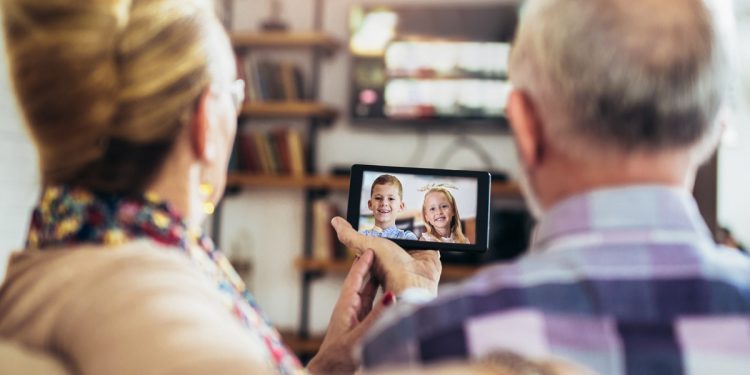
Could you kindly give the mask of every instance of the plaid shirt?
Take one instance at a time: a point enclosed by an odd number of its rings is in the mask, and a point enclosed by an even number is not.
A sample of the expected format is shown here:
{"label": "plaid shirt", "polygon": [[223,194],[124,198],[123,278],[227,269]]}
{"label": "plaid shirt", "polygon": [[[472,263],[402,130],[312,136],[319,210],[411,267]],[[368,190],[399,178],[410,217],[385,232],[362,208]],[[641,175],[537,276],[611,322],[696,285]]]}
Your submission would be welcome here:
{"label": "plaid shirt", "polygon": [[697,374],[750,374],[750,260],[738,251],[715,245],[691,196],[683,191],[653,186],[635,186],[593,192],[571,198],[553,207],[539,223],[529,253],[515,263],[491,266],[466,282],[424,305],[401,303],[384,317],[365,340],[361,355],[366,367],[413,363],[425,363],[454,358],[481,358],[493,352],[509,350],[531,357],[561,356],[582,364],[604,375],[636,374],[640,375]]}

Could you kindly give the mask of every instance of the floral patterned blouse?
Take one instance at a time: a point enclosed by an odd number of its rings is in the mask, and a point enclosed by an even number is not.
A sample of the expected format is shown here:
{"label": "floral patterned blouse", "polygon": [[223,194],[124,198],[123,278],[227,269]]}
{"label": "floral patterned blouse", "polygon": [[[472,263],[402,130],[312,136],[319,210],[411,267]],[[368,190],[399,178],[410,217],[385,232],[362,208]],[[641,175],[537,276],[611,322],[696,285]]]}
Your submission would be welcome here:
{"label": "floral patterned blouse", "polygon": [[[301,363],[282,342],[279,334],[263,314],[241,279],[222,252],[215,248],[209,237],[190,231],[181,217],[168,203],[149,193],[141,197],[129,198],[114,195],[96,194],[84,189],[61,186],[52,186],[44,189],[39,204],[34,210],[26,244],[29,249],[47,250],[79,244],[119,245],[132,240],[147,238],[183,253],[206,275],[215,281],[217,287],[224,297],[224,302],[233,314],[268,350],[267,360],[282,374],[304,373]],[[190,246],[192,237],[199,246]]]}

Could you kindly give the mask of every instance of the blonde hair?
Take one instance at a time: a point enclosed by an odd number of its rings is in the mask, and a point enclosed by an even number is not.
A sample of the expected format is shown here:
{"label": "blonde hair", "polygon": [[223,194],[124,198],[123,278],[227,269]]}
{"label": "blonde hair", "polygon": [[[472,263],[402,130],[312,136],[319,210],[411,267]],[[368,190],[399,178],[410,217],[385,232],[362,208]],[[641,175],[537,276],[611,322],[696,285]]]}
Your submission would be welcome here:
{"label": "blonde hair", "polygon": [[400,199],[403,199],[403,188],[401,182],[396,177],[391,175],[385,174],[386,175],[381,175],[374,180],[371,187],[371,192],[371,197],[374,191],[374,187],[378,185],[386,185],[391,184],[397,187]]}
{"label": "blonde hair", "polygon": [[[231,48],[209,0],[1,0],[12,81],[25,119],[39,153],[43,185],[68,184],[111,193],[142,193],[156,175],[180,133],[189,120],[201,95],[216,74],[212,60],[217,48]],[[217,34],[226,40],[225,45],[215,46]]]}
{"label": "blonde hair", "polygon": [[463,232],[460,216],[454,197],[449,190],[443,187],[433,187],[426,191],[424,197],[422,211],[422,215],[425,227],[426,227],[427,233],[435,237],[440,241],[441,236],[435,234],[437,233],[434,227],[430,224],[426,218],[427,216],[425,203],[426,201],[426,197],[431,193],[443,193],[449,202],[453,211],[453,217],[450,223],[451,235],[457,243],[463,243],[468,242]]}

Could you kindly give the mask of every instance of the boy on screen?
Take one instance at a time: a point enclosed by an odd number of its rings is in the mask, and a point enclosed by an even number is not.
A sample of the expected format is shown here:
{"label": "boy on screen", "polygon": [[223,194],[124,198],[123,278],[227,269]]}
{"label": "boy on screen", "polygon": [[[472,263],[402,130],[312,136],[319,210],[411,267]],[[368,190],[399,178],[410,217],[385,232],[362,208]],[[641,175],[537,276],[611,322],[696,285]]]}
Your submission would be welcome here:
{"label": "boy on screen", "polygon": [[375,179],[372,185],[368,207],[373,213],[375,224],[372,229],[363,230],[360,232],[368,236],[396,239],[418,240],[416,235],[409,231],[405,231],[397,228],[395,224],[398,213],[404,210],[405,206],[403,199],[403,188],[401,182],[394,176],[385,174],[380,176]]}

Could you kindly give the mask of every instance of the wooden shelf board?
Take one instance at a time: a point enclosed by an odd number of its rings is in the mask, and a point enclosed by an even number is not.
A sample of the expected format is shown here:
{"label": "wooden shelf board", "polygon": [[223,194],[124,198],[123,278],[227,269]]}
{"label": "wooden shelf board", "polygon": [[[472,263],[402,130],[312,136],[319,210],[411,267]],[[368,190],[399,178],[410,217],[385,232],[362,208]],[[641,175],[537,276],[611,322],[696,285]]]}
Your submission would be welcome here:
{"label": "wooden shelf board", "polygon": [[493,182],[491,186],[491,193],[496,196],[500,195],[501,196],[506,196],[521,197],[521,190],[519,186],[516,182],[510,181],[504,182]]}
{"label": "wooden shelf board", "polygon": [[227,187],[258,187],[281,188],[300,188],[298,189],[312,188],[336,190],[344,190],[348,189],[348,177],[321,176],[289,176],[259,175],[239,173],[229,173],[227,180]]}
{"label": "wooden shelf board", "polygon": [[308,354],[312,355],[317,353],[323,340],[323,337],[311,337],[306,339],[298,336],[297,333],[288,331],[280,331],[284,343],[293,351],[298,355],[304,354]]}
{"label": "wooden shelf board", "polygon": [[334,118],[337,114],[336,110],[324,104],[315,102],[257,102],[244,104],[240,114],[245,117],[264,118],[309,118],[313,117],[324,118]]}
{"label": "wooden shelf board", "polygon": [[[350,269],[352,262],[348,260],[319,260],[313,259],[297,258],[294,263],[296,268],[302,271],[327,273],[342,274],[346,274]],[[443,265],[441,280],[446,281],[458,281],[470,277],[478,271],[479,267],[475,266]]]}
{"label": "wooden shelf board", "polygon": [[[298,188],[302,189],[309,188],[337,190],[347,190],[349,185],[349,179],[345,176],[332,176],[324,175],[302,176],[264,175],[260,175],[237,172],[233,172],[228,175],[227,187],[261,187],[284,188]],[[521,193],[517,184],[513,182],[500,182],[492,184],[492,194],[502,196],[520,197]]]}
{"label": "wooden shelf board", "polygon": [[329,35],[321,32],[310,32],[289,31],[285,32],[235,32],[231,33],[230,38],[233,46],[238,49],[260,48],[269,49],[302,48],[321,48],[329,52],[333,52],[339,47],[339,43],[336,39]]}

